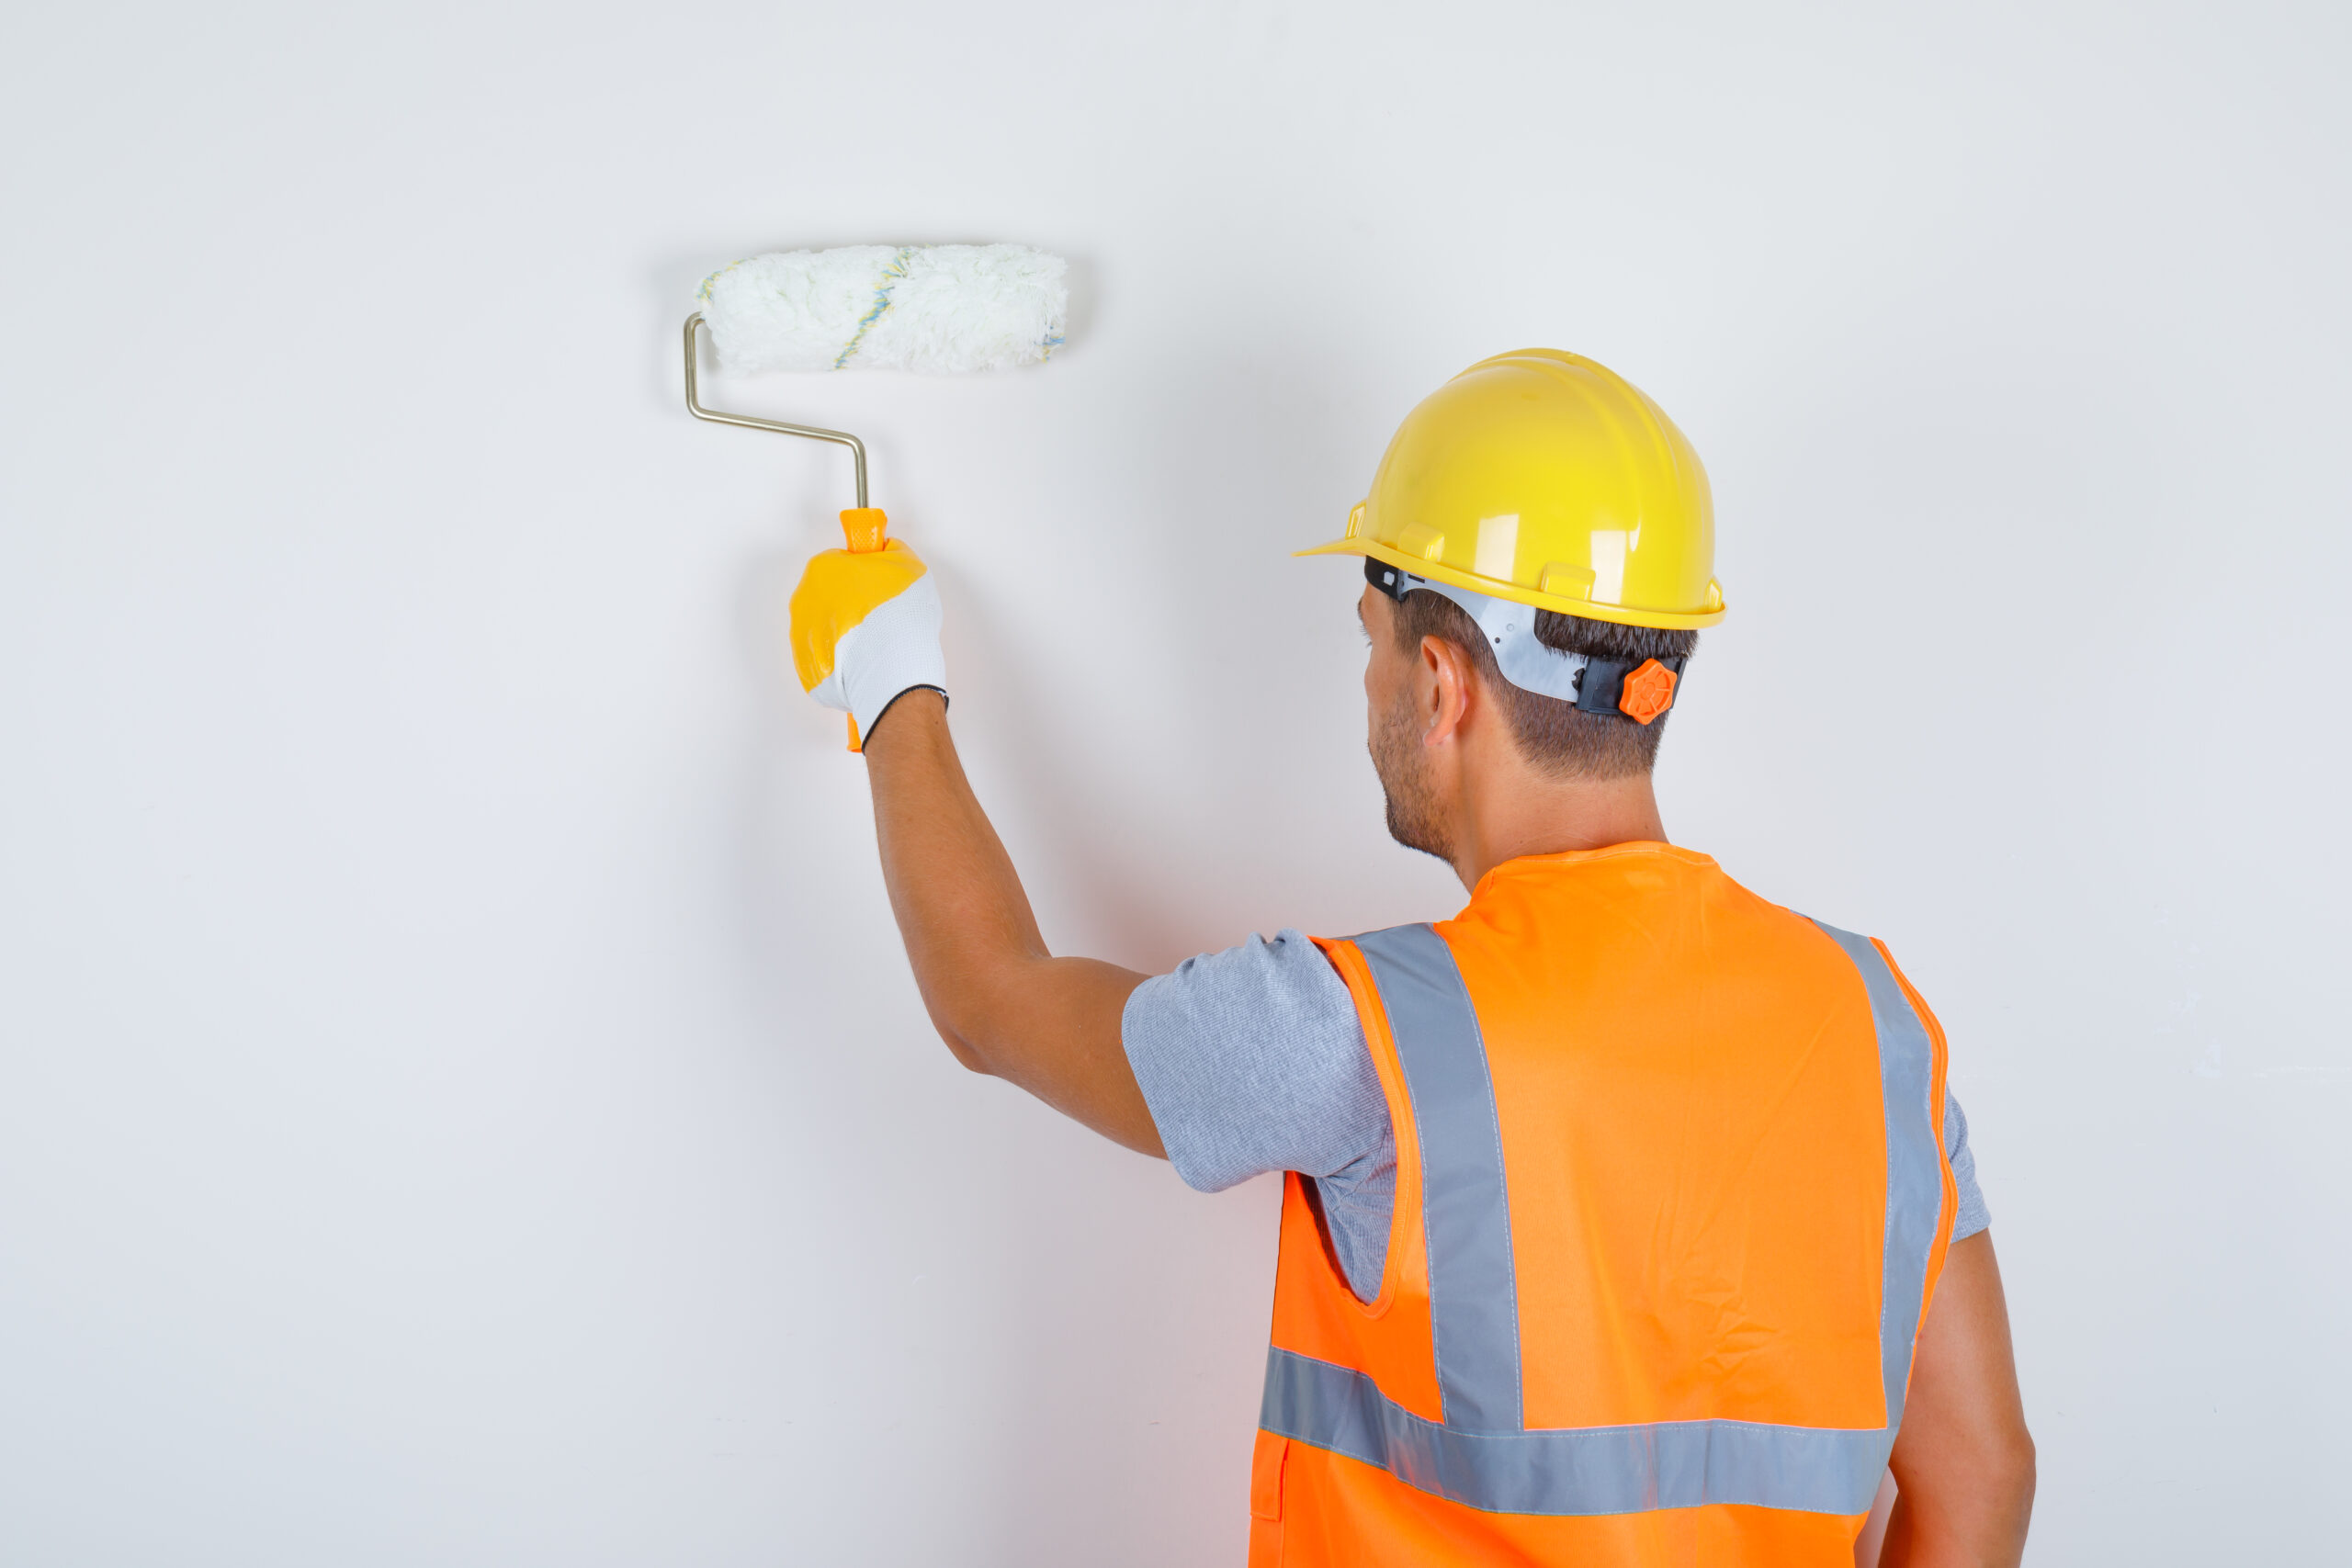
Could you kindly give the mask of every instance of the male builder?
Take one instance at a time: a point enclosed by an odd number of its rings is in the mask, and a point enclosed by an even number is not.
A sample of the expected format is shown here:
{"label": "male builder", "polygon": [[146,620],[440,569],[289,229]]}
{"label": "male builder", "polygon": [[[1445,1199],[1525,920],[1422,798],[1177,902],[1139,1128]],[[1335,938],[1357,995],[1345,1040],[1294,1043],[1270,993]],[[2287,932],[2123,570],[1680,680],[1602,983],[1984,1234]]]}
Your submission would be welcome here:
{"label": "male builder", "polygon": [[1252,1474],[1251,1564],[1848,1564],[1887,1471],[1898,1484],[1883,1562],[2017,1563],[2034,1481],[1996,1267],[1938,1023],[1879,944],[1770,904],[1664,835],[1649,773],[1699,628],[1722,617],[1706,476],[1682,433],[1638,389],[1586,358],[1534,349],[1475,365],[1410,413],[1332,552],[1363,557],[1370,746],[1396,840],[1451,863],[1472,897],[1454,919],[1326,942],[1286,931],[1148,977],[1099,961],[1052,956],[949,739],[934,582],[903,545],[817,556],[793,598],[795,654],[805,686],[851,716],[869,766],[885,878],[927,1010],[952,1052],[1209,1190],[1286,1171],[1270,1359]]}

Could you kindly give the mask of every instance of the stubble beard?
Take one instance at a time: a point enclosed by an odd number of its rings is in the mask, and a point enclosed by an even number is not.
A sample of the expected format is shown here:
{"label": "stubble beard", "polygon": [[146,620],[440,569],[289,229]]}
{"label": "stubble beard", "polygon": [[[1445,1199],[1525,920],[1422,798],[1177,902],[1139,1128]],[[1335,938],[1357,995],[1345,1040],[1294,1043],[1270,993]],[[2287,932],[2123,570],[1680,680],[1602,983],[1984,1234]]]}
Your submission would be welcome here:
{"label": "stubble beard", "polygon": [[1428,761],[1414,715],[1408,705],[1398,704],[1382,717],[1369,747],[1376,775],[1385,792],[1386,829],[1398,844],[1451,863],[1453,856],[1450,839],[1440,818],[1429,777]]}

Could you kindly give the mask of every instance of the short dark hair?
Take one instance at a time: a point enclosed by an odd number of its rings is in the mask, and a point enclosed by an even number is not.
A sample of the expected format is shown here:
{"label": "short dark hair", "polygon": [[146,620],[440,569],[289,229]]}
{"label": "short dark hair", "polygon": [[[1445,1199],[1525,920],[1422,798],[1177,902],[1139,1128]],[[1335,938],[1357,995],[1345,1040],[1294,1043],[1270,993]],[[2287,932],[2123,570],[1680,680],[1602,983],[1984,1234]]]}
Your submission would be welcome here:
{"label": "short dark hair", "polygon": [[[1623,716],[1582,712],[1571,702],[1527,691],[1504,679],[1487,637],[1463,608],[1437,592],[1415,589],[1396,604],[1395,630],[1401,650],[1413,653],[1424,637],[1435,636],[1463,648],[1506,714],[1521,754],[1543,772],[1560,777],[1614,778],[1652,772],[1670,712],[1644,726]],[[1645,660],[1687,658],[1695,651],[1699,633],[1619,624],[1538,609],[1534,628],[1538,642],[1557,650],[1636,664]]]}

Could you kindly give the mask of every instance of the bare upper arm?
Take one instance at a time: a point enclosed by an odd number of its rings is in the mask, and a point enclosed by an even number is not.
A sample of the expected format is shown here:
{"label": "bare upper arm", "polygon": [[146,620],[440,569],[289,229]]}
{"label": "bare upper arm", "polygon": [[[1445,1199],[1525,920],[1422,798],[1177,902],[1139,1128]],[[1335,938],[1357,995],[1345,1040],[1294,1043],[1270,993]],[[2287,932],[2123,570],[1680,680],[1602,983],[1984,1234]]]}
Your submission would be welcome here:
{"label": "bare upper arm", "polygon": [[2017,1563],[2021,1556],[2034,1486],[2034,1449],[2024,1417],[2002,1284],[1989,1231],[1952,1244],[1917,1348],[1905,1410],[1890,1466],[1900,1492],[1888,1528],[1882,1564]]}
{"label": "bare upper arm", "polygon": [[1165,1158],[1165,1149],[1125,1050],[1121,1026],[1127,999],[1147,976],[1114,964],[1088,959],[1046,957],[1024,961],[996,985],[980,987],[986,998],[967,1021],[958,1055],[967,1065],[1012,1083],[1099,1133],[1137,1152]]}

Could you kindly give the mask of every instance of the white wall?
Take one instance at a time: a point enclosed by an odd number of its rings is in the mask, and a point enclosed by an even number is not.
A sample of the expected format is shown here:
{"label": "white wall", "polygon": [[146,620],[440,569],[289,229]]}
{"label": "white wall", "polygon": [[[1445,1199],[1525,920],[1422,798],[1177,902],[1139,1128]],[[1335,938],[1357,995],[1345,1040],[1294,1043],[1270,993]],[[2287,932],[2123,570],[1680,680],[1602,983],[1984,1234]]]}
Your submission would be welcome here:
{"label": "white wall", "polygon": [[1271,1182],[1210,1200],[951,1062],[925,1028],[876,883],[860,765],[788,680],[782,595],[847,494],[831,450],[695,423],[679,409],[676,328],[703,274],[753,250],[864,241],[1025,240],[1074,259],[1073,346],[1042,372],[949,381],[848,377],[714,385],[725,402],[864,432],[883,504],[942,574],[958,736],[1057,944],[1147,967],[1286,923],[1336,932],[1451,911],[1447,874],[1386,844],[1363,745],[1351,569],[1284,556],[1335,531],[1406,408],[1475,357],[1532,342],[1595,354],[1673,410],[1712,467],[1733,615],[1703,650],[1662,773],[1670,829],[1773,898],[1887,937],[1947,1021],[2007,1276],[2043,1473],[2036,1562],[2313,1562],[2337,1540],[2346,1377],[2346,717],[2348,34],[2342,7],[1657,7],[928,5],[641,8],[18,6],[1,42],[0,344],[0,1560],[35,1564],[1188,1564],[1237,1561],[1272,1255]]}

